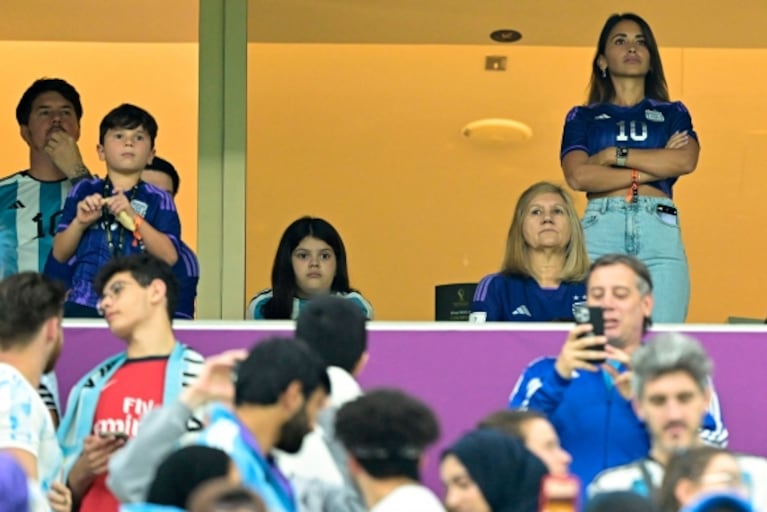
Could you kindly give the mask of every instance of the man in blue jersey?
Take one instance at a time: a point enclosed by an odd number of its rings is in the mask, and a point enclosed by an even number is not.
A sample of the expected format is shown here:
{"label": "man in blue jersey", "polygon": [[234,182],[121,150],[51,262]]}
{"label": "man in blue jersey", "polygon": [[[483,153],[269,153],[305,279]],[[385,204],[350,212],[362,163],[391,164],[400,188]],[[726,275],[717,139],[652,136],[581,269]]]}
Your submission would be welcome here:
{"label": "man in blue jersey", "polygon": [[[173,268],[174,273],[179,281],[179,298],[175,318],[193,319],[195,312],[195,301],[197,294],[197,287],[199,280],[199,261],[194,252],[180,239],[179,257]],[[174,166],[169,162],[155,155],[151,163],[147,165],[141,175],[141,180],[167,192],[175,199],[180,185],[180,177]]]}
{"label": "man in blue jersey", "polygon": [[[589,306],[603,307],[605,336],[590,336],[591,324],[579,325],[571,330],[558,356],[539,359],[530,364],[518,381],[510,399],[510,407],[537,410],[547,415],[557,431],[563,446],[573,457],[571,469],[586,486],[601,470],[631,462],[646,455],[650,448],[650,439],[644,422],[638,418],[632,407],[630,390],[627,384],[631,376],[630,357],[641,346],[648,327],[653,307],[652,282],[647,266],[630,255],[610,254],[597,259],[592,265],[587,278],[587,301]],[[718,400],[712,386],[712,401],[701,427],[701,438],[708,443],[724,446],[729,438],[718,407]]]}
{"label": "man in blue jersey", "polygon": [[[36,81],[24,92],[17,106],[16,116],[22,138],[29,145],[30,167],[0,180],[0,245],[3,249],[0,264],[0,278],[24,271],[42,271],[51,249],[57,223],[62,211],[64,201],[75,182],[89,175],[77,145],[80,134],[80,121],[83,111],[79,94],[75,88],[64,80],[43,78]],[[59,413],[59,402],[56,380],[54,374],[45,374],[40,382],[40,394],[57,424]]]}

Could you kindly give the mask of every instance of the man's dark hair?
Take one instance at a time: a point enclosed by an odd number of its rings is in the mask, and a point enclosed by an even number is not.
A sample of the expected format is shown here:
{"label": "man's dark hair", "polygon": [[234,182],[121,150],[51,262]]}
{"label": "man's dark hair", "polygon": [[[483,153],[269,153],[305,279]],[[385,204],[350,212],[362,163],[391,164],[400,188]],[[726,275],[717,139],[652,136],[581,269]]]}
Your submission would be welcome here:
{"label": "man's dark hair", "polygon": [[79,94],[73,86],[64,80],[56,78],[42,78],[35,81],[23,94],[16,108],[16,118],[19,125],[22,126],[28,125],[31,112],[32,104],[37,97],[46,92],[57,92],[66,100],[72,104],[78,121],[79,122],[83,114],[83,110]]}
{"label": "man's dark hair", "polygon": [[141,253],[117,257],[108,261],[99,271],[94,280],[94,290],[101,296],[107,283],[116,274],[122,272],[129,272],[134,279],[144,288],[148,287],[154,279],[160,279],[165,283],[166,289],[167,311],[169,318],[172,322],[178,303],[179,287],[178,281],[170,266],[162,260],[148,253]]}
{"label": "man's dark hair", "polygon": [[235,404],[271,405],[276,403],[292,382],[297,381],[301,383],[303,395],[307,399],[319,386],[330,393],[330,384],[324,362],[319,355],[299,339],[274,337],[256,343],[251,349],[247,357],[238,368],[235,389]]}
{"label": "man's dark hair", "polygon": [[343,405],[339,410],[335,420],[335,433],[346,449],[370,476],[377,479],[405,477],[418,481],[420,459],[426,447],[436,441],[439,436],[439,426],[435,414],[425,403],[399,390],[379,388]]}
{"label": "man's dark hair", "polygon": [[497,430],[520,440],[525,444],[526,438],[524,430],[524,425],[528,422],[534,419],[542,419],[548,421],[545,415],[533,410],[515,410],[505,409],[490,414],[482,419],[478,424],[478,428],[488,428]]}
{"label": "man's dark hair", "polygon": [[301,310],[297,319],[295,335],[303,340],[320,355],[328,366],[336,366],[352,373],[367,348],[366,318],[358,306],[349,300],[335,296],[324,296],[310,300],[306,306]]}
{"label": "man's dark hair", "polygon": [[32,272],[22,272],[8,277],[0,282],[0,349],[7,350],[17,347],[22,347],[30,343],[46,321],[54,317],[60,317],[63,313],[63,306],[66,296],[66,288],[59,282],[51,279],[43,274]]}
{"label": "man's dark hair", "polygon": [[106,115],[100,123],[99,132],[99,143],[103,145],[105,136],[108,130],[115,129],[135,129],[141,126],[146,131],[150,138],[151,145],[153,148],[158,131],[158,126],[153,116],[145,110],[137,106],[125,103],[115,108]]}
{"label": "man's dark hair", "polygon": [[172,194],[175,198],[177,194],[180,186],[180,177],[176,169],[170,162],[157,156],[154,156],[151,163],[145,166],[145,170],[149,170],[163,173],[169,176],[172,182]]}

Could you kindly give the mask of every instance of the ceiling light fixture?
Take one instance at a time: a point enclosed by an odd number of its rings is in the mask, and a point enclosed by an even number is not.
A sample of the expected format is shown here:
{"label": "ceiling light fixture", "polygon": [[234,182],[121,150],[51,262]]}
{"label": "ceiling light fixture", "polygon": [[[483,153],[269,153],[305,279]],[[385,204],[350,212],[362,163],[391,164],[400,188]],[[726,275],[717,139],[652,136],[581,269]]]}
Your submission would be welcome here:
{"label": "ceiling light fixture", "polygon": [[494,146],[504,146],[524,143],[531,139],[533,135],[532,129],[526,124],[516,120],[501,118],[485,118],[468,123],[461,130],[462,135],[470,141],[485,145]]}

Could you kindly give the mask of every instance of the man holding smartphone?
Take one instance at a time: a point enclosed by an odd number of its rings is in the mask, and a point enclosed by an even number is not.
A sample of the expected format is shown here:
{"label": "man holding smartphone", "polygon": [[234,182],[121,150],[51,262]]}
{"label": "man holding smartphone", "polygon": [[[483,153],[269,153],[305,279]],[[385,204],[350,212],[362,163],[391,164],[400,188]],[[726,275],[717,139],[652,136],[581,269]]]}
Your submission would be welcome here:
{"label": "man holding smartphone", "polygon": [[[537,410],[545,414],[557,430],[563,446],[573,457],[571,468],[585,486],[602,470],[631,462],[647,454],[650,448],[650,440],[645,424],[632,409],[630,383],[630,356],[640,347],[651,320],[653,306],[652,283],[649,271],[641,261],[629,255],[612,254],[602,256],[592,264],[586,283],[588,306],[603,308],[604,336],[591,336],[592,324],[576,325],[570,332],[558,356],[539,359],[530,364],[518,381],[510,399],[510,407]],[[718,408],[711,408],[702,422],[701,438],[724,447],[728,436]]]}

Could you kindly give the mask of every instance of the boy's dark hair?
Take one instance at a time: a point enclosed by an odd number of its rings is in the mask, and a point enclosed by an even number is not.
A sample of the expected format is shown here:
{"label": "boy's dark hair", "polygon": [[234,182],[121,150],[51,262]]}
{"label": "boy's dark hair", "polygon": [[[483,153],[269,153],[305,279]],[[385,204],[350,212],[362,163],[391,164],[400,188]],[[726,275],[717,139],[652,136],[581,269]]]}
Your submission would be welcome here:
{"label": "boy's dark hair", "polygon": [[150,113],[143,109],[134,105],[125,103],[115,108],[106,115],[100,123],[99,132],[99,143],[103,145],[105,136],[108,130],[113,129],[133,129],[141,127],[146,131],[150,138],[151,145],[153,148],[158,131],[158,126],[154,118]]}
{"label": "boy's dark hair", "polygon": [[482,419],[478,424],[478,428],[487,428],[494,429],[516,438],[525,443],[526,441],[524,429],[524,425],[529,421],[535,419],[542,419],[548,421],[547,417],[541,413],[533,410],[516,410],[504,409],[490,414]]}
{"label": "boy's dark hair", "polygon": [[39,273],[33,272],[22,272],[8,277],[0,282],[0,349],[6,350],[27,345],[34,337],[46,321],[54,317],[60,317],[63,313],[63,306],[66,296],[66,290],[63,284]]}
{"label": "boy's dark hair", "polygon": [[352,373],[363,354],[367,349],[366,317],[357,305],[346,299],[335,296],[326,296],[313,299],[301,310],[297,319],[295,335],[303,340],[320,355],[328,366],[336,366]]}
{"label": "boy's dark hair", "polygon": [[180,177],[174,166],[168,161],[157,156],[154,156],[151,163],[146,165],[144,169],[163,173],[169,176],[172,182],[172,194],[175,198],[177,194],[180,186]]}
{"label": "boy's dark hair", "polygon": [[75,88],[63,79],[53,78],[42,78],[35,81],[23,94],[16,108],[16,118],[19,125],[22,126],[28,125],[31,112],[32,104],[37,97],[42,94],[48,92],[57,92],[73,105],[78,122],[79,122],[83,114],[83,110],[79,94]]}
{"label": "boy's dark hair", "polygon": [[256,343],[251,349],[246,359],[242,361],[238,369],[235,390],[235,404],[271,405],[277,403],[280,397],[293,381],[300,381],[303,395],[306,399],[320,386],[330,393],[330,384],[324,362],[318,354],[302,341],[294,338],[285,338],[273,337]]}
{"label": "boy's dark hair", "polygon": [[167,312],[169,318],[172,322],[178,303],[179,285],[177,279],[170,266],[162,260],[148,253],[140,253],[123,256],[119,256],[108,261],[99,271],[94,280],[94,290],[101,296],[107,283],[118,272],[129,272],[134,279],[143,287],[148,287],[154,279],[161,279],[166,285]]}
{"label": "boy's dark hair", "polygon": [[436,441],[439,436],[439,426],[434,413],[425,403],[399,390],[379,388],[343,405],[339,410],[335,420],[335,433],[346,449],[370,476],[377,479],[405,477],[418,481],[420,459],[426,447]]}

